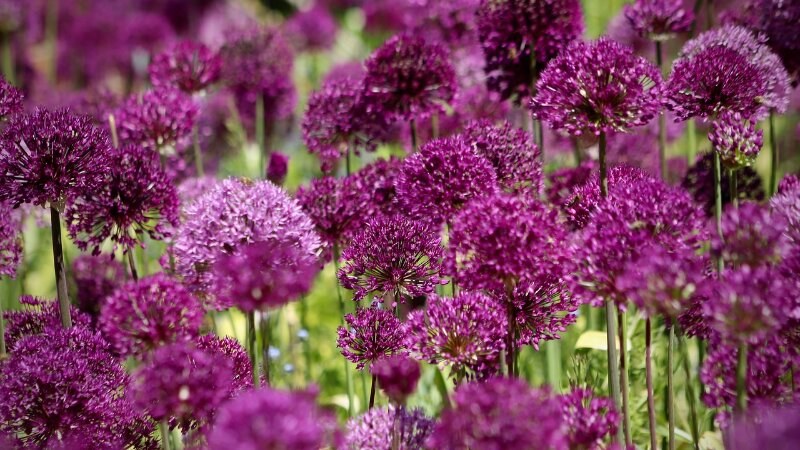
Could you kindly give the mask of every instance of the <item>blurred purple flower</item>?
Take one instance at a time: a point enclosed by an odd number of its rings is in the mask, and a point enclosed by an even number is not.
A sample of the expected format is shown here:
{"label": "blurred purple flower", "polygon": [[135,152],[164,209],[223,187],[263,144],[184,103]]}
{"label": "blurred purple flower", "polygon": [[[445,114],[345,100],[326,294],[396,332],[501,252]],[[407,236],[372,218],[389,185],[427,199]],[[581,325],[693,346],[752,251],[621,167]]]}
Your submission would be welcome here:
{"label": "blurred purple flower", "polygon": [[210,354],[216,356],[221,356],[229,359],[232,363],[233,382],[232,383],[234,395],[252,388],[253,381],[252,366],[251,362],[245,350],[236,339],[229,337],[220,337],[213,334],[208,334],[200,337],[196,340],[196,344],[197,348]]}
{"label": "blurred purple flower", "polygon": [[[704,210],[710,218],[714,213],[714,201],[713,152],[707,152],[698,156],[694,164],[690,167],[681,183],[681,187],[691,194],[694,199]],[[756,171],[749,167],[745,167],[737,170],[737,189],[739,201],[749,200],[758,201],[763,200],[765,196],[761,178]],[[731,203],[730,176],[729,171],[723,170],[720,181],[723,207]]]}
{"label": "blurred purple flower", "polygon": [[326,247],[326,253],[324,259],[338,258],[339,255],[333,255],[335,249],[341,251],[341,247],[349,240],[350,234],[357,229],[354,225],[360,220],[359,202],[355,191],[344,185],[343,179],[327,176],[313,179],[307,187],[301,186],[295,195],[297,201],[304,212],[309,216]]}
{"label": "blurred purple flower", "polygon": [[729,434],[726,438],[733,448],[740,450],[760,450],[764,449],[777,450],[792,450],[800,446],[800,404],[796,401],[791,404],[773,408],[755,413],[750,410],[747,414],[741,415],[734,419],[732,426],[727,430]]}
{"label": "blurred purple flower", "polygon": [[750,28],[766,37],[766,42],[781,59],[785,67],[796,79],[800,70],[800,31],[797,26],[800,19],[800,4],[791,1],[777,0],[753,0],[749,3],[746,13],[747,21],[746,25]]}
{"label": "blurred purple flower", "polygon": [[358,308],[355,314],[347,314],[344,318],[347,325],[338,327],[337,345],[341,350],[342,354],[350,361],[356,364],[357,369],[361,370],[366,366],[386,357],[404,352],[404,332],[399,321],[391,311],[376,307]]}
{"label": "blurred purple flower", "polygon": [[604,444],[607,438],[614,436],[619,425],[619,415],[615,409],[612,400],[606,397],[598,396],[593,393],[590,388],[574,388],[568,393],[561,396],[562,412],[565,420],[568,440],[570,449],[596,450],[607,448]]}
{"label": "blurred purple flower", "polygon": [[547,175],[548,184],[546,182],[545,193],[548,200],[552,205],[562,208],[575,197],[576,190],[588,182],[597,165],[596,161],[591,160],[586,160],[576,167],[566,167],[554,170]]}
{"label": "blurred purple flower", "polygon": [[0,77],[0,120],[4,120],[15,114],[22,112],[23,108],[23,95],[21,91],[9,83],[2,77]]}
{"label": "blurred purple flower", "polygon": [[405,355],[396,355],[381,359],[372,364],[370,368],[371,373],[377,378],[378,384],[390,400],[399,405],[404,405],[407,398],[416,390],[417,384],[421,375],[421,371],[419,363]]}
{"label": "blurred purple flower", "polygon": [[783,216],[771,212],[769,207],[755,203],[747,202],[742,204],[737,208],[728,208],[723,214],[721,221],[721,238],[717,233],[713,233],[711,245],[711,251],[714,256],[723,258],[726,265],[734,267],[749,266],[753,268],[763,265],[773,265],[779,263],[782,257],[787,253],[789,243],[785,234],[788,225]]}
{"label": "blurred purple flower", "polygon": [[149,67],[150,80],[154,86],[176,88],[186,93],[191,94],[202,92],[219,80],[221,68],[221,58],[202,43],[186,40],[176,44],[167,50],[155,56]]}
{"label": "blurred purple flower", "polygon": [[116,260],[106,255],[81,254],[73,260],[71,273],[74,281],[75,290],[73,295],[78,309],[96,319],[107,297],[113,293],[122,283],[126,275],[125,267]]}
{"label": "blurred purple flower", "polygon": [[270,152],[266,173],[266,178],[270,181],[279,186],[283,184],[286,178],[288,170],[289,157],[283,153],[279,152]]}
{"label": "blurred purple flower", "polygon": [[[3,315],[5,322],[5,334],[6,344],[9,352],[13,352],[17,343],[22,341],[25,337],[40,335],[49,332],[53,329],[62,327],[60,317],[59,306],[57,302],[26,295],[22,295],[19,300],[22,309],[18,310],[5,311]],[[91,317],[78,311],[74,307],[70,307],[74,327],[89,330],[93,329]]]}
{"label": "blurred purple flower", "polygon": [[188,95],[176,89],[168,87],[161,87],[139,95],[133,94],[116,113],[119,135],[121,142],[135,144],[165,156],[171,156],[183,151],[188,144],[188,140],[196,121],[198,113],[198,107]]}
{"label": "blurred purple flower", "polygon": [[[397,450],[413,450],[425,448],[424,444],[434,427],[434,420],[428,417],[419,409],[408,410],[404,408],[395,408],[390,405],[387,409],[373,408],[360,416],[348,420],[345,439],[348,449],[371,450],[391,450],[395,442]],[[399,442],[393,440],[398,437]]]}
{"label": "blurred purple flower", "polygon": [[335,42],[337,31],[337,24],[333,16],[323,6],[315,5],[307,10],[297,12],[287,20],[284,26],[284,30],[288,40],[297,51],[304,51],[309,52],[330,50],[333,46]]}
{"label": "blurred purple flower", "polygon": [[0,276],[6,276],[12,278],[16,277],[17,269],[22,260],[23,255],[22,236],[22,224],[21,218],[17,211],[13,210],[12,205],[8,202],[0,201]]}
{"label": "blurred purple flower", "polygon": [[683,0],[636,0],[635,3],[624,6],[624,13],[631,25],[639,34],[655,41],[663,41],[671,39],[676,33],[688,32],[694,20],[694,15],[691,9],[685,9]]}

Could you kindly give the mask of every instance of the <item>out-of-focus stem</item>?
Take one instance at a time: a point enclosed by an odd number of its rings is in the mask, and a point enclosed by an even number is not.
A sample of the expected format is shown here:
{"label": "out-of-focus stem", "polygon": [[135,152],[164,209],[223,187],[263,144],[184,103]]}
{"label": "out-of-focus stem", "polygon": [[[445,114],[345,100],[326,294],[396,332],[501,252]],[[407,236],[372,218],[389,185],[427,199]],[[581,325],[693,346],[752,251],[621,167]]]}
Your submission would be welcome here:
{"label": "out-of-focus stem", "polygon": [[733,169],[728,171],[729,177],[729,188],[731,199],[732,204],[734,208],[738,208],[739,204],[738,193],[738,178],[737,171]]}
{"label": "out-of-focus stem", "polygon": [[255,135],[256,141],[260,154],[260,168],[259,177],[266,177],[266,165],[267,155],[265,129],[265,109],[263,95],[259,95],[256,100],[255,109]]}
{"label": "out-of-focus stem", "polygon": [[[666,148],[666,117],[663,112],[659,114],[658,123],[658,138],[659,152],[660,172],[662,180],[667,180]],[[657,65],[662,74],[664,70],[663,50],[661,41],[655,41],[656,55],[656,59]]]}
{"label": "out-of-focus stem", "polygon": [[649,430],[651,449],[656,450],[657,446],[656,417],[653,380],[652,359],[652,326],[650,317],[647,317],[645,323],[645,359],[646,381]]}
{"label": "out-of-focus stem", "polygon": [[608,196],[607,164],[606,163],[606,146],[607,148],[606,136],[604,132],[601,132],[599,139],[599,165],[600,187],[600,193],[603,198],[607,198]]}
{"label": "out-of-focus stem", "polygon": [[691,377],[691,372],[688,347],[688,342],[685,336],[679,334],[677,337],[682,354],[682,363],[685,379],[685,393],[690,412],[690,423],[693,446],[695,450],[699,450],[699,423],[697,415],[695,396],[694,383]]}
{"label": "out-of-focus stem", "polygon": [[411,119],[409,123],[410,129],[412,149],[412,153],[418,151],[418,136],[416,123],[414,119]]}
{"label": "out-of-focus stem", "polygon": [[114,148],[119,148],[119,140],[117,127],[116,120],[114,114],[109,114],[108,119],[110,132],[112,140],[112,144]]}
{"label": "out-of-focus stem", "polygon": [[376,390],[376,376],[373,374],[371,377],[371,384],[370,391],[369,404],[368,409],[372,409],[374,405],[375,396]]}
{"label": "out-of-focus stem", "polygon": [[246,312],[246,319],[247,323],[246,327],[247,341],[247,349],[250,357],[253,373],[253,384],[256,388],[260,386],[259,366],[257,359],[258,352],[256,335],[255,314],[254,310],[249,312]]}
{"label": "out-of-focus stem", "polygon": [[747,408],[747,397],[746,382],[748,368],[747,353],[748,350],[746,342],[739,345],[737,355],[736,384],[736,409],[740,414],[745,412]]}
{"label": "out-of-focus stem", "polygon": [[3,315],[4,313],[4,309],[3,304],[6,297],[11,298],[13,289],[10,284],[7,285],[0,280],[0,286],[5,292],[6,288],[8,291],[6,296],[6,292],[1,293],[4,295],[0,298],[0,363],[4,359],[6,355],[5,332],[4,319]]}
{"label": "out-of-focus stem", "polygon": [[199,135],[199,130],[197,124],[195,124],[192,131],[193,147],[193,151],[194,155],[196,172],[199,177],[204,177],[204,168],[201,149]]}
{"label": "out-of-focus stem", "polygon": [[136,263],[134,258],[133,249],[128,249],[126,255],[128,262],[132,279],[136,282],[139,278],[138,272],[136,267]]}
{"label": "out-of-focus stem", "polygon": [[777,188],[779,164],[779,149],[776,137],[774,119],[774,112],[770,110],[769,119],[769,135],[771,151],[771,163],[769,187],[769,194],[773,195],[777,192]]}
{"label": "out-of-focus stem", "polygon": [[675,417],[674,394],[674,378],[673,374],[674,368],[674,352],[675,330],[675,324],[669,324],[668,341],[667,385],[668,396],[667,403],[668,427],[668,436],[669,450],[675,450]]}
{"label": "out-of-focus stem", "polygon": [[266,386],[270,386],[270,358],[269,353],[271,342],[271,332],[270,319],[268,315],[264,315],[259,322],[259,326],[261,338],[262,358],[262,369],[264,376],[264,382]]}
{"label": "out-of-focus stem", "polygon": [[[719,154],[714,150],[713,160],[714,184],[715,214],[716,231],[721,239],[723,238],[722,227],[722,202],[721,179],[721,164]],[[717,258],[717,272],[720,277],[724,269],[724,264],[722,258]]]}
{"label": "out-of-focus stem", "polygon": [[161,439],[161,446],[163,450],[171,450],[171,443],[170,439],[171,439],[169,427],[168,423],[167,423],[166,419],[159,422],[159,432]]}
{"label": "out-of-focus stem", "polygon": [[617,310],[618,318],[618,329],[620,348],[620,381],[622,402],[623,422],[623,428],[626,444],[626,448],[632,445],[630,418],[629,398],[627,353],[626,344],[627,340],[626,323],[626,313],[618,306]]}
{"label": "out-of-focus stem", "polygon": [[68,294],[67,287],[64,258],[61,231],[60,214],[58,210],[55,206],[51,206],[51,231],[54,262],[54,268],[61,320],[62,326],[69,329],[72,325],[70,310],[70,302]]}
{"label": "out-of-focus stem", "polygon": [[45,20],[45,42],[49,45],[49,49],[51,53],[49,78],[55,85],[58,62],[58,27],[59,5],[59,0],[49,0],[48,2]]}
{"label": "out-of-focus stem", "polygon": [[16,83],[15,70],[15,65],[12,46],[12,34],[8,32],[0,32],[0,58],[2,66],[2,72],[8,83],[13,85]]}
{"label": "out-of-focus stem", "polygon": [[547,374],[548,381],[552,388],[556,392],[560,392],[561,386],[561,341],[556,339],[545,342],[545,349],[547,364]]}
{"label": "out-of-focus stem", "polygon": [[[346,313],[346,309],[341,290],[341,287],[338,281],[339,265],[339,251],[338,246],[334,243],[333,253],[335,272],[334,280],[335,280],[337,294],[340,310],[341,320],[342,326],[347,326],[344,319]],[[351,370],[347,359],[344,357],[344,366],[346,382],[346,388],[348,400],[348,417],[354,417],[354,382]]]}
{"label": "out-of-focus stem", "polygon": [[688,141],[687,150],[687,166],[690,166],[694,164],[696,158],[697,152],[696,129],[696,125],[694,119],[689,119],[687,122],[687,137]]}

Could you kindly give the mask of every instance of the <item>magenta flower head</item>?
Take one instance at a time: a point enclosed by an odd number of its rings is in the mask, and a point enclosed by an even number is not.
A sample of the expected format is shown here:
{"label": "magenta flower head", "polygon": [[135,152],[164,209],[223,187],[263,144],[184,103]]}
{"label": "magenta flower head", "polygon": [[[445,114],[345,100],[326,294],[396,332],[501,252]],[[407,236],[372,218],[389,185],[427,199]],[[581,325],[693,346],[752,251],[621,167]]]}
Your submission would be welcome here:
{"label": "magenta flower head", "polygon": [[266,174],[266,178],[270,181],[279,186],[283,184],[286,178],[288,171],[289,158],[286,154],[275,151],[270,153]]}
{"label": "magenta flower head", "polygon": [[766,37],[766,42],[781,59],[785,67],[796,79],[800,70],[800,33],[797,24],[800,19],[800,6],[795,2],[779,0],[752,0],[748,6],[747,12],[750,19],[747,24],[750,28]]}
{"label": "magenta flower head", "polygon": [[348,239],[355,228],[354,224],[359,220],[359,205],[356,192],[344,185],[344,181],[340,178],[325,176],[326,177],[311,179],[310,186],[300,186],[295,196],[302,209],[310,218],[314,224],[317,232],[327,247],[325,259],[336,258],[340,255],[333,255],[334,247],[340,248]]}
{"label": "magenta flower head", "polygon": [[[25,337],[43,334],[52,329],[62,327],[61,322],[58,303],[27,295],[23,295],[18,299],[22,309],[9,311],[5,311],[3,315],[5,322],[5,335],[7,347],[10,352],[14,351],[16,343],[22,341]],[[70,310],[74,328],[92,329],[92,319],[87,315],[78,311],[73,306]]]}
{"label": "magenta flower head", "polygon": [[[586,160],[576,167],[567,167],[554,170],[547,175],[547,181],[545,189],[546,198],[554,206],[562,207],[568,203],[574,196],[574,191],[586,183],[590,178],[597,167],[597,163],[592,160]],[[613,188],[615,184],[611,183],[608,187]]]}
{"label": "magenta flower head", "polygon": [[70,236],[81,250],[91,249],[93,254],[99,255],[103,244],[107,239],[113,242],[115,250],[118,245],[127,253],[137,245],[143,245],[145,233],[151,240],[161,240],[170,236],[174,227],[178,226],[178,197],[172,181],[161,166],[159,157],[156,153],[134,145],[127,145],[119,149],[112,149],[110,159],[110,170],[106,172],[104,183],[96,190],[83,192],[69,201],[65,214]]}
{"label": "magenta flower head", "polygon": [[37,109],[32,113],[15,116],[8,124],[0,142],[0,201],[10,201],[15,208],[24,202],[40,206],[52,205],[61,209],[68,196],[96,190],[102,185],[104,175],[109,169],[110,145],[106,134],[93,126],[90,118],[71,114],[68,110],[55,110]]}
{"label": "magenta flower head", "polygon": [[761,411],[756,414],[749,412],[734,419],[733,425],[726,431],[730,433],[727,437],[733,448],[744,450],[759,450],[763,449],[786,450],[791,450],[800,446],[800,405],[795,401],[794,403]]}
{"label": "magenta flower head", "polygon": [[189,340],[197,336],[203,321],[204,311],[199,300],[179,283],[159,274],[124,284],[105,300],[101,310],[99,326],[106,338],[122,356],[143,356],[159,347],[175,342]]}
{"label": "magenta flower head", "polygon": [[315,403],[316,392],[312,391],[301,391],[291,392],[272,389],[267,387],[246,392],[224,404],[218,414],[208,440],[209,450],[242,450],[265,449],[304,450],[324,448],[341,448],[335,417],[319,408]]}
{"label": "magenta flower head", "polygon": [[365,220],[378,215],[389,216],[403,215],[402,210],[397,199],[396,182],[403,165],[403,161],[394,157],[388,159],[379,159],[365,166],[344,180],[345,190],[356,193],[362,197],[358,202],[361,219]]}
{"label": "magenta flower head", "polygon": [[221,69],[221,58],[205,45],[201,43],[187,40],[176,44],[155,56],[149,67],[149,71],[151,83],[157,87],[169,87],[176,88],[186,93],[191,94],[202,92],[219,80]]}
{"label": "magenta flower head", "polygon": [[309,254],[289,241],[272,240],[243,245],[232,255],[220,255],[214,267],[214,291],[217,302],[222,307],[235,306],[244,311],[253,311],[279,307],[297,299],[308,291],[319,268],[319,264],[316,257]]}
{"label": "magenta flower head", "polygon": [[378,360],[371,365],[370,371],[377,379],[379,385],[389,399],[399,405],[405,404],[405,400],[415,391],[421,374],[420,366],[418,362],[405,355],[396,355]]}
{"label": "magenta flower head", "polygon": [[401,450],[409,450],[426,448],[424,443],[434,428],[434,420],[426,416],[423,411],[417,409],[395,408],[390,405],[387,409],[373,408],[360,416],[348,420],[345,439],[348,449],[380,450],[391,449],[395,438],[399,440],[397,448]]}
{"label": "magenta flower head", "polygon": [[742,117],[741,113],[726,111],[719,115],[717,119],[712,122],[710,131],[708,136],[715,152],[719,153],[721,161],[727,168],[734,169],[752,165],[759,153],[763,144],[763,131],[756,128],[756,121]]}
{"label": "magenta flower head", "polygon": [[778,185],[777,191],[778,195],[789,194],[795,192],[800,191],[800,176],[793,174],[786,174],[781,180]]}
{"label": "magenta flower head", "polygon": [[96,256],[88,254],[81,254],[72,261],[72,268],[70,272],[73,278],[75,290],[73,296],[79,309],[94,318],[98,317],[102,306],[108,296],[112,294],[122,283],[126,274],[124,266],[116,260],[103,255]]}
{"label": "magenta flower head", "polygon": [[0,77],[0,120],[4,120],[15,114],[20,113],[23,109],[23,95],[21,91],[9,83],[2,77]]}
{"label": "magenta flower head", "polygon": [[359,308],[355,314],[347,314],[344,318],[347,326],[341,326],[337,329],[338,334],[337,345],[341,350],[342,354],[350,361],[356,364],[359,370],[383,358],[404,352],[404,332],[398,319],[391,311],[375,307]]}
{"label": "magenta flower head", "polygon": [[568,448],[573,449],[599,450],[605,448],[604,444],[607,438],[614,436],[619,425],[619,416],[613,405],[613,401],[606,397],[596,396],[589,388],[573,388],[571,392],[561,396],[562,411],[566,424]]}
{"label": "magenta flower head", "polygon": [[498,185],[495,171],[490,162],[472,150],[469,143],[460,137],[433,140],[427,143],[419,151],[406,159],[396,182],[398,200],[402,208],[416,218],[423,219],[437,226],[451,221],[457,212],[473,198],[492,194],[498,190]]}
{"label": "magenta flower head", "polygon": [[[691,194],[697,204],[702,206],[704,210],[709,217],[713,216],[715,206],[714,191],[713,152],[707,152],[698,156],[696,162],[690,167],[681,183],[681,187]],[[749,167],[743,167],[737,171],[737,192],[739,201],[751,200],[759,201],[764,199],[765,194],[762,180],[756,171]],[[729,171],[725,170],[721,174],[721,189],[723,206],[731,204],[732,194],[730,188],[730,176]]]}
{"label": "magenta flower head", "polygon": [[246,350],[241,346],[235,338],[227,337],[219,337],[213,334],[209,334],[199,337],[195,342],[197,348],[212,355],[221,356],[228,359],[232,362],[233,374],[233,390],[234,394],[241,392],[252,387],[253,382],[252,365]]}
{"label": "magenta flower head", "polygon": [[515,379],[493,378],[483,382],[466,384],[459,387],[454,394],[455,408],[444,411],[425,447],[446,450],[454,450],[468,448],[476,450],[538,448],[552,450],[566,450],[568,445],[565,433],[567,432],[561,410],[561,402],[547,390],[530,388],[524,381]]}
{"label": "magenta flower head", "polygon": [[514,98],[517,103],[532,95],[531,89],[536,77],[537,72],[583,34],[584,25],[580,2],[576,0],[482,0],[477,12],[477,24],[479,36],[486,62],[487,84],[490,90],[500,93],[502,99]]}
{"label": "magenta flower head", "polygon": [[404,303],[408,298],[428,294],[434,291],[437,285],[447,283],[440,275],[443,249],[439,235],[423,224],[400,217],[378,217],[369,221],[361,232],[353,237],[349,245],[342,253],[343,266],[338,273],[339,282],[346,288],[354,291],[354,300],[359,301],[371,293],[395,303]]}
{"label": "magenta flower head", "polygon": [[625,131],[633,127],[645,125],[659,113],[662,90],[662,80],[659,69],[642,57],[634,55],[632,49],[607,38],[602,38],[593,42],[576,42],[548,64],[536,84],[537,92],[530,105],[534,117],[548,123],[551,128],[564,131],[575,136],[586,133],[598,135]]}
{"label": "magenta flower head", "polygon": [[540,341],[560,339],[559,333],[566,331],[567,326],[575,322],[580,301],[570,292],[566,268],[560,264],[527,276],[515,288],[511,297],[506,299],[506,307],[513,311],[515,333],[519,336],[517,340],[519,345],[530,345],[538,350]]}
{"label": "magenta flower head", "polygon": [[288,37],[289,41],[296,50],[310,52],[330,50],[333,46],[335,42],[338,27],[334,18],[324,7],[316,5],[307,10],[298,12],[289,18],[284,26],[284,30]]}
{"label": "magenta flower head", "polygon": [[788,251],[789,244],[786,234],[788,224],[782,215],[771,212],[769,207],[754,203],[747,202],[742,204],[737,208],[728,208],[722,216],[722,238],[714,232],[712,242],[712,254],[723,259],[726,265],[738,267],[744,266],[757,267],[763,265],[776,265]]}
{"label": "magenta flower head", "polygon": [[122,142],[135,144],[165,156],[171,156],[185,148],[199,112],[198,108],[190,96],[172,87],[161,87],[129,98],[116,114],[119,136]]}
{"label": "magenta flower head", "polygon": [[663,41],[671,39],[675,34],[689,31],[694,19],[693,11],[685,9],[683,0],[636,0],[635,3],[624,6],[624,13],[634,30],[641,36],[645,36],[654,41]]}
{"label": "magenta flower head", "polygon": [[6,276],[14,278],[18,267],[22,259],[23,254],[22,241],[22,226],[20,217],[13,209],[11,204],[7,202],[0,202],[0,276]]}
{"label": "magenta flower head", "polygon": [[[573,229],[581,229],[589,223],[594,212],[603,201],[600,194],[599,175],[595,171],[583,184],[574,188],[568,201],[562,205],[568,222]],[[636,189],[637,183],[653,179],[646,172],[638,168],[623,166],[615,166],[608,170],[609,197],[613,198],[620,197],[629,197],[632,189]]]}
{"label": "magenta flower head", "polygon": [[364,88],[371,104],[382,105],[383,110],[393,118],[400,121],[421,120],[434,114],[444,112],[444,105],[449,103],[453,98],[456,88],[455,72],[446,49],[441,44],[428,42],[416,35],[408,34],[400,34],[388,40],[371,55],[365,63],[367,72],[364,82]]}
{"label": "magenta flower head", "polygon": [[432,363],[452,366],[453,374],[458,382],[468,379],[482,379],[498,373],[501,353],[505,348],[505,336],[508,329],[505,310],[499,302],[485,294],[477,292],[462,292],[454,298],[441,297],[434,295],[429,296],[426,309],[412,312],[404,325],[406,344],[413,357]]}

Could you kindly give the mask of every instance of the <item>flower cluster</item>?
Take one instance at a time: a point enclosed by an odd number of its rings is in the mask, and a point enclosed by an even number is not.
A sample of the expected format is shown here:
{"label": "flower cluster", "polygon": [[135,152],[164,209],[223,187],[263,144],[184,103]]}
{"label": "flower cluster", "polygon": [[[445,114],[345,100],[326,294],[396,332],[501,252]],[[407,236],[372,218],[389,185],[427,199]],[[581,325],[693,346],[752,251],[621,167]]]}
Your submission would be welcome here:
{"label": "flower cluster", "polygon": [[164,156],[170,156],[184,150],[196,121],[199,112],[197,104],[185,93],[169,85],[146,92],[140,96],[131,96],[115,114],[118,127],[118,131],[121,142],[134,144],[158,153]]}
{"label": "flower cluster", "polygon": [[0,120],[3,120],[22,111],[23,107],[23,95],[21,91],[9,83],[4,78],[0,77]]}
{"label": "flower cluster", "polygon": [[[13,351],[17,343],[29,336],[40,335],[60,327],[61,323],[58,303],[31,296],[23,295],[18,299],[22,309],[15,311],[7,311],[2,314],[5,321],[5,337],[8,350]],[[90,329],[92,324],[91,318],[71,307],[71,315],[75,328]]]}
{"label": "flower cluster", "polygon": [[150,80],[154,86],[159,87],[165,86],[176,88],[189,94],[201,92],[219,80],[221,68],[221,58],[203,44],[191,41],[181,41],[166,51],[156,55],[149,67]]}
{"label": "flower cluster", "polygon": [[756,121],[744,119],[739,113],[725,111],[711,125],[709,139],[715,151],[720,155],[721,162],[728,168],[735,169],[752,165],[759,153],[763,144],[763,130],[756,130]]}
{"label": "flower cluster", "polygon": [[415,391],[418,382],[421,375],[421,371],[419,363],[405,355],[394,355],[377,361],[373,363],[370,369],[371,373],[376,377],[380,387],[392,401],[401,405],[405,403],[405,399]]}
{"label": "flower cluster", "polygon": [[403,352],[404,344],[404,332],[399,321],[391,311],[375,307],[359,308],[355,314],[348,314],[344,317],[347,327],[342,326],[338,327],[338,337],[337,344],[343,355],[360,369],[385,357],[395,355]]}
{"label": "flower cluster", "polygon": [[410,410],[390,406],[386,409],[374,408],[362,415],[348,421],[345,439],[348,449],[389,449],[396,443],[397,450],[408,450],[425,448],[425,442],[432,432],[435,421],[428,417],[419,409]]}
{"label": "flower cluster", "polygon": [[17,269],[22,259],[21,230],[21,221],[18,215],[16,215],[8,202],[0,202],[0,275],[4,276],[15,277]]}
{"label": "flower cluster", "polygon": [[637,0],[632,4],[625,6],[624,13],[634,30],[642,36],[646,36],[651,39],[657,41],[667,40],[676,34],[688,31],[694,19],[694,15],[691,10],[685,10],[683,0]]}

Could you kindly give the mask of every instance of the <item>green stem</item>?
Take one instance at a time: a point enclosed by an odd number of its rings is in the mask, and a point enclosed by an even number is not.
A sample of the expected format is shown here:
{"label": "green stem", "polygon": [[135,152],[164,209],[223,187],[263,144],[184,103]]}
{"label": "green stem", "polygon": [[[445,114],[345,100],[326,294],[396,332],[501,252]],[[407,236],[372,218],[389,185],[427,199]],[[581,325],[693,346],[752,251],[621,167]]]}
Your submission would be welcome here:
{"label": "green stem", "polygon": [[[663,112],[659,114],[658,121],[658,138],[659,158],[661,179],[666,181],[667,177],[666,148],[666,117]],[[656,63],[663,75],[664,66],[662,43],[659,41],[655,41],[656,55]]]}
{"label": "green stem", "polygon": [[677,337],[682,354],[682,363],[685,379],[685,392],[686,398],[690,411],[690,423],[693,446],[695,450],[699,450],[699,423],[697,415],[695,395],[694,384],[691,376],[691,372],[688,348],[688,342],[685,336],[679,334]]}
{"label": "green stem", "polygon": [[[340,310],[341,320],[342,326],[347,326],[344,320],[344,317],[346,313],[346,307],[343,298],[340,285],[337,278],[339,271],[339,251],[338,246],[334,243],[333,253],[335,272],[335,277],[334,277]],[[352,372],[349,364],[346,358],[344,358],[344,366],[346,382],[346,388],[348,400],[348,417],[354,417],[354,382]]]}
{"label": "green stem", "polygon": [[[719,155],[714,149],[713,154],[714,184],[715,214],[716,230],[720,238],[723,238],[722,225],[722,203],[721,180],[721,164]],[[718,275],[721,275],[724,269],[724,264],[722,258],[717,258],[717,269]]]}
{"label": "green stem", "polygon": [[264,380],[265,386],[270,386],[270,361],[269,352],[271,340],[271,329],[269,316],[266,315],[260,319],[259,326],[261,338],[261,346],[262,352],[261,356],[262,360],[262,369],[264,376]]}
{"label": "green stem", "polygon": [[674,394],[674,378],[673,374],[674,368],[674,351],[675,327],[674,323],[669,325],[668,340],[668,351],[667,374],[667,387],[668,395],[667,404],[668,426],[668,434],[669,450],[675,450],[675,417]]}
{"label": "green stem", "polygon": [[657,450],[657,445],[656,418],[654,392],[652,361],[652,326],[650,316],[645,319],[645,359],[646,381],[649,431],[650,437],[651,450]]}
{"label": "green stem", "polygon": [[246,313],[246,319],[247,349],[250,357],[253,373],[253,385],[257,388],[260,384],[259,368],[257,355],[258,353],[256,335],[255,314],[254,310]]}
{"label": "green stem", "polygon": [[61,321],[63,327],[68,328],[72,327],[72,322],[70,310],[70,302],[68,294],[62,241],[61,230],[60,215],[58,210],[55,206],[51,206],[51,231],[54,260],[54,269]]}
{"label": "green stem", "polygon": [[693,119],[689,119],[687,122],[687,137],[688,141],[687,150],[687,165],[692,166],[695,162],[697,151],[696,129],[696,125]]}
{"label": "green stem", "polygon": [[418,149],[418,135],[417,130],[416,123],[414,119],[411,119],[409,123],[410,129],[412,149],[412,153],[417,151]]}
{"label": "green stem", "polygon": [[49,67],[50,71],[49,73],[50,81],[55,85],[57,69],[58,61],[58,28],[59,6],[59,0],[49,0],[45,20],[45,41],[49,46],[51,67]]}
{"label": "green stem", "polygon": [[304,359],[305,365],[304,370],[305,380],[312,380],[312,375],[311,373],[312,363],[310,341],[310,332],[307,321],[308,313],[308,300],[306,296],[302,296],[300,303],[300,318],[302,330],[306,333],[302,343],[303,347]]}
{"label": "green stem", "polygon": [[126,256],[128,263],[132,279],[136,282],[139,278],[138,272],[136,266],[136,262],[135,262],[133,249],[127,249]]}
{"label": "green stem", "polygon": [[15,64],[12,46],[12,35],[8,32],[0,32],[0,59],[2,62],[2,72],[8,83],[13,85],[16,83],[15,70]]}
{"label": "green stem", "polygon": [[255,109],[255,136],[260,155],[260,169],[259,178],[266,176],[266,159],[267,155],[265,131],[265,108],[263,95],[259,95],[256,100]]}
{"label": "green stem", "polygon": [[572,141],[573,149],[573,154],[575,161],[575,167],[579,166],[582,162],[583,156],[582,158],[582,153],[579,142],[577,138],[574,137],[570,140]]}
{"label": "green stem", "polygon": [[192,131],[193,146],[193,150],[196,170],[198,177],[204,177],[204,168],[201,149],[200,144],[199,134],[199,130],[197,124],[195,124]]}
{"label": "green stem", "polygon": [[161,439],[161,446],[163,450],[171,450],[170,433],[168,424],[166,420],[159,421],[159,432]]}
{"label": "green stem", "polygon": [[552,388],[556,392],[560,392],[561,386],[561,351],[560,340],[553,340],[545,342],[545,350],[547,362],[547,367],[548,381]]}
{"label": "green stem", "polygon": [[5,357],[7,352],[6,349],[5,336],[4,313],[4,303],[6,297],[12,298],[13,285],[11,287],[10,281],[0,280],[0,286],[4,290],[3,295],[0,299],[0,363]]}
{"label": "green stem", "polygon": [[439,115],[434,113],[431,117],[431,135],[432,139],[438,139],[440,134]]}
{"label": "green stem", "polygon": [[376,376],[373,374],[371,377],[371,384],[370,391],[369,404],[368,409],[372,409],[374,405],[375,396],[376,390]]}
{"label": "green stem", "polygon": [[443,374],[438,366],[434,368],[436,371],[434,375],[434,383],[442,398],[443,408],[445,410],[450,409],[452,406],[450,401],[449,394],[446,381]]}
{"label": "green stem", "polygon": [[747,408],[747,395],[746,386],[748,365],[747,356],[748,349],[746,343],[741,343],[738,348],[736,375],[736,409],[740,414],[745,412]]}
{"label": "green stem", "polygon": [[[621,411],[620,387],[619,383],[620,377],[616,344],[617,327],[616,320],[617,317],[613,301],[607,300],[606,305],[607,345],[608,381],[612,400],[617,411]],[[618,427],[616,435],[616,442],[622,446],[625,441],[622,427]]]}
{"label": "green stem", "polygon": [[600,193],[603,198],[607,198],[608,196],[607,164],[606,163],[606,146],[607,148],[606,136],[604,132],[601,132],[599,139],[599,165],[600,187]]}
{"label": "green stem", "polygon": [[773,195],[777,192],[777,188],[779,164],[779,149],[776,137],[774,119],[774,112],[770,110],[769,119],[769,135],[771,151],[771,165],[769,185],[769,194]]}
{"label": "green stem", "polygon": [[623,429],[625,437],[626,448],[632,447],[629,399],[627,352],[626,344],[627,340],[627,333],[626,314],[618,305],[617,311],[618,319],[618,329],[620,348],[620,382],[622,402],[623,422]]}
{"label": "green stem", "polygon": [[738,193],[738,181],[737,172],[734,168],[728,171],[729,179],[729,189],[732,202],[734,208],[738,208],[739,204]]}

